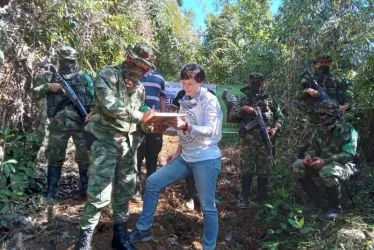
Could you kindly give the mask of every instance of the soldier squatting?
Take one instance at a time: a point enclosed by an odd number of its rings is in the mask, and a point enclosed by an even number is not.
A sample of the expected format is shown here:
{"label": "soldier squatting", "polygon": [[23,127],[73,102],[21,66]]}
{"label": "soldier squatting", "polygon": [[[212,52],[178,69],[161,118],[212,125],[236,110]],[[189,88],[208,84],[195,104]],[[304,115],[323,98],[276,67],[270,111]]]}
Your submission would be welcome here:
{"label": "soldier squatting", "polygon": [[[141,201],[139,178],[138,171],[145,153],[148,175],[154,173],[158,155],[162,146],[162,133],[167,126],[146,127],[142,122],[158,110],[165,111],[165,84],[163,78],[154,70],[155,52],[145,44],[137,44],[133,49],[129,48],[125,59],[120,65],[108,66],[99,71],[94,81],[78,68],[79,53],[71,47],[63,46],[57,49],[58,73],[74,92],[88,114],[85,118],[77,111],[76,106],[66,94],[66,90],[56,80],[56,75],[47,73],[36,79],[36,83],[30,95],[34,101],[47,97],[47,113],[50,120],[47,151],[48,161],[48,189],[45,198],[47,202],[57,197],[59,180],[69,138],[72,137],[76,148],[75,160],[78,164],[81,186],[77,196],[87,198],[80,224],[80,237],[75,246],[76,250],[90,249],[93,232],[99,220],[102,209],[112,201],[114,230],[112,245],[113,249],[137,249],[131,244],[133,236],[129,236],[127,224],[129,217],[129,201]],[[316,74],[303,73],[296,98],[305,104],[307,123],[299,148],[298,159],[291,168],[310,200],[304,208],[304,214],[317,214],[323,195],[319,191],[312,177],[320,178],[325,186],[330,208],[319,218],[325,221],[334,221],[341,212],[341,182],[349,179],[355,172],[356,152],[358,136],[356,131],[343,117],[351,106],[351,95],[345,83],[341,78],[328,72],[333,59],[324,53],[315,60]],[[233,100],[227,119],[239,123],[240,151],[240,166],[242,173],[242,190],[239,196],[238,208],[247,208],[254,204],[263,202],[267,199],[268,179],[274,165],[274,151],[275,139],[284,122],[284,117],[275,98],[267,92],[265,77],[259,73],[250,73],[247,87],[241,89],[246,97]],[[184,121],[176,121],[176,127],[186,133],[192,133],[194,126]],[[205,79],[197,77],[200,65],[195,71],[183,79],[196,81],[199,85]],[[257,195],[253,200],[250,190],[255,176],[257,181]],[[144,147],[141,156],[137,157],[137,149],[144,142]],[[187,103],[193,98],[186,96],[179,102]],[[152,238],[151,233],[147,231],[145,241]],[[212,100],[217,100],[214,95],[206,94]],[[153,151],[152,143],[159,144]],[[141,230],[136,229],[138,235],[142,234]],[[140,81],[146,81],[145,88]]]}

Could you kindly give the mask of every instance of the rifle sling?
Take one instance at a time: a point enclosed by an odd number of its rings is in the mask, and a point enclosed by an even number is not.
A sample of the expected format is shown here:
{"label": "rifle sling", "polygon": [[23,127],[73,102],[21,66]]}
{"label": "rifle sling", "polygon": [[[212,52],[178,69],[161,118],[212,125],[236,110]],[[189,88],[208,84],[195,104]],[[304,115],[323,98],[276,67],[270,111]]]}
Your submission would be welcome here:
{"label": "rifle sling", "polygon": [[65,108],[67,105],[72,104],[73,104],[70,99],[69,97],[66,97],[60,101],[56,106],[56,113],[57,113]]}

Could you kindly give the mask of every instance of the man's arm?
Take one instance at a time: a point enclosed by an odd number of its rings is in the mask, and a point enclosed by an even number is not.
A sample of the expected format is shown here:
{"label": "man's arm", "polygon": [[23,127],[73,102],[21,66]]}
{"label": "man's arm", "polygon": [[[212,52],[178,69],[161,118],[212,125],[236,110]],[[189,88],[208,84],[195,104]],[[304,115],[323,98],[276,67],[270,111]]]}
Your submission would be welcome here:
{"label": "man's arm", "polygon": [[284,117],[283,113],[282,113],[278,103],[274,97],[272,97],[273,101],[273,105],[272,105],[271,109],[273,113],[274,123],[274,127],[272,127],[276,129],[277,132],[281,128],[284,122]]}
{"label": "man's arm", "polygon": [[237,122],[239,122],[241,118],[243,118],[246,114],[247,113],[243,110],[244,102],[242,100],[246,98],[241,98],[240,101],[239,101],[235,104],[234,105],[228,115],[230,121]]}
{"label": "man's arm", "polygon": [[343,104],[341,105],[339,105],[339,109],[343,111],[347,111],[351,108],[352,98],[352,92],[350,90],[346,89],[343,93],[343,97],[342,95],[343,100]]}
{"label": "man's arm", "polygon": [[298,90],[296,94],[296,99],[300,101],[303,100],[307,99],[309,97],[318,97],[318,91],[314,89],[311,88],[311,84],[310,83],[312,80],[312,76],[305,74],[302,78],[300,82]]}
{"label": "man's arm", "polygon": [[30,97],[33,101],[37,101],[43,98],[47,95],[50,90],[48,86],[48,84],[52,76],[51,75],[46,73],[37,78],[35,82],[35,86],[32,88]]}
{"label": "man's arm", "polygon": [[340,153],[332,155],[332,156],[326,159],[324,159],[325,165],[331,164],[333,161],[338,162],[342,164],[347,164],[345,163],[353,162],[354,157],[356,154],[357,147],[358,135],[357,131],[352,127],[350,127],[350,128],[342,133],[343,138],[346,138],[345,143],[342,147]]}
{"label": "man's arm", "polygon": [[166,95],[165,86],[165,82],[164,79],[161,83],[160,100],[160,111],[162,112],[166,112]]}
{"label": "man's arm", "polygon": [[[142,112],[138,110],[133,110],[131,106],[130,98],[125,96],[120,98],[117,91],[116,86],[118,80],[115,73],[112,69],[106,68],[101,70],[95,80],[95,95],[104,114],[113,118],[120,121],[130,123],[138,123],[142,120],[143,116]],[[144,93],[144,87],[143,90]]]}
{"label": "man's arm", "polygon": [[160,96],[160,111],[162,112],[166,112],[166,97],[164,96]]}

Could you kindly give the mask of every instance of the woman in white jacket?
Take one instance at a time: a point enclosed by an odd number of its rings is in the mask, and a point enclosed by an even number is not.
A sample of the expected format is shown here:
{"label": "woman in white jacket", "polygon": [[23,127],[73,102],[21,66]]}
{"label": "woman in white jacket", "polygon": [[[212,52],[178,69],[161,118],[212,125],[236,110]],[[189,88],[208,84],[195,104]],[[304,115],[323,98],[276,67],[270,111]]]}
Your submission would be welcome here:
{"label": "woman in white jacket", "polygon": [[177,118],[170,124],[178,131],[179,139],[179,144],[175,154],[168,157],[168,164],[158,170],[147,179],[144,197],[143,210],[141,215],[136,224],[136,228],[130,235],[130,242],[148,241],[152,239],[152,233],[151,229],[158,202],[160,191],[166,187],[191,175],[194,177],[204,218],[204,250],[212,250],[216,248],[216,243],[218,232],[218,214],[215,202],[216,181],[221,168],[221,153],[218,144],[222,136],[222,112],[217,98],[202,86],[205,78],[205,73],[202,67],[196,64],[189,64],[184,67],[181,72],[181,78],[186,95],[179,101],[180,105],[179,113],[186,113],[185,119]]}

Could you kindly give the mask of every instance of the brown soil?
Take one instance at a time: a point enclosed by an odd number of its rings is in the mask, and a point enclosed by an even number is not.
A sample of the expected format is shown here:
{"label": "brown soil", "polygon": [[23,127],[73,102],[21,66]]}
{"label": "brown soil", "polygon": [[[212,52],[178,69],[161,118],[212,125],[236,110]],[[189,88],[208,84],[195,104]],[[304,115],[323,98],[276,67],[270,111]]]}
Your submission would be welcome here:
{"label": "brown soil", "polygon": [[[242,209],[236,208],[237,200],[236,196],[239,189],[238,158],[238,150],[228,146],[220,145],[223,152],[222,168],[217,187],[217,198],[220,202],[218,207],[220,224],[217,249],[259,249],[260,239],[264,236],[266,231],[264,227],[253,227],[254,210],[250,209]],[[153,229],[153,242],[136,244],[139,250],[190,249],[202,249],[203,217],[198,205],[193,212],[186,210],[184,198],[184,182],[182,181],[167,188],[161,195]],[[79,233],[78,224],[85,201],[78,201],[71,199],[59,200],[53,205],[42,207],[37,214],[33,214],[28,217],[32,225],[18,228],[10,241],[10,246],[18,245],[15,249],[50,250],[62,250],[73,249]],[[104,209],[93,238],[92,249],[97,250],[111,249],[112,231],[112,211],[109,205]],[[160,154],[161,158],[173,153],[178,143],[178,137],[165,134],[163,150]],[[77,182],[79,178],[75,165],[69,160],[64,167],[63,183],[71,181]],[[130,215],[129,228],[133,229],[142,209],[142,203],[130,203]],[[50,223],[48,223],[48,213],[50,218]],[[68,175],[65,173],[75,173]]]}

